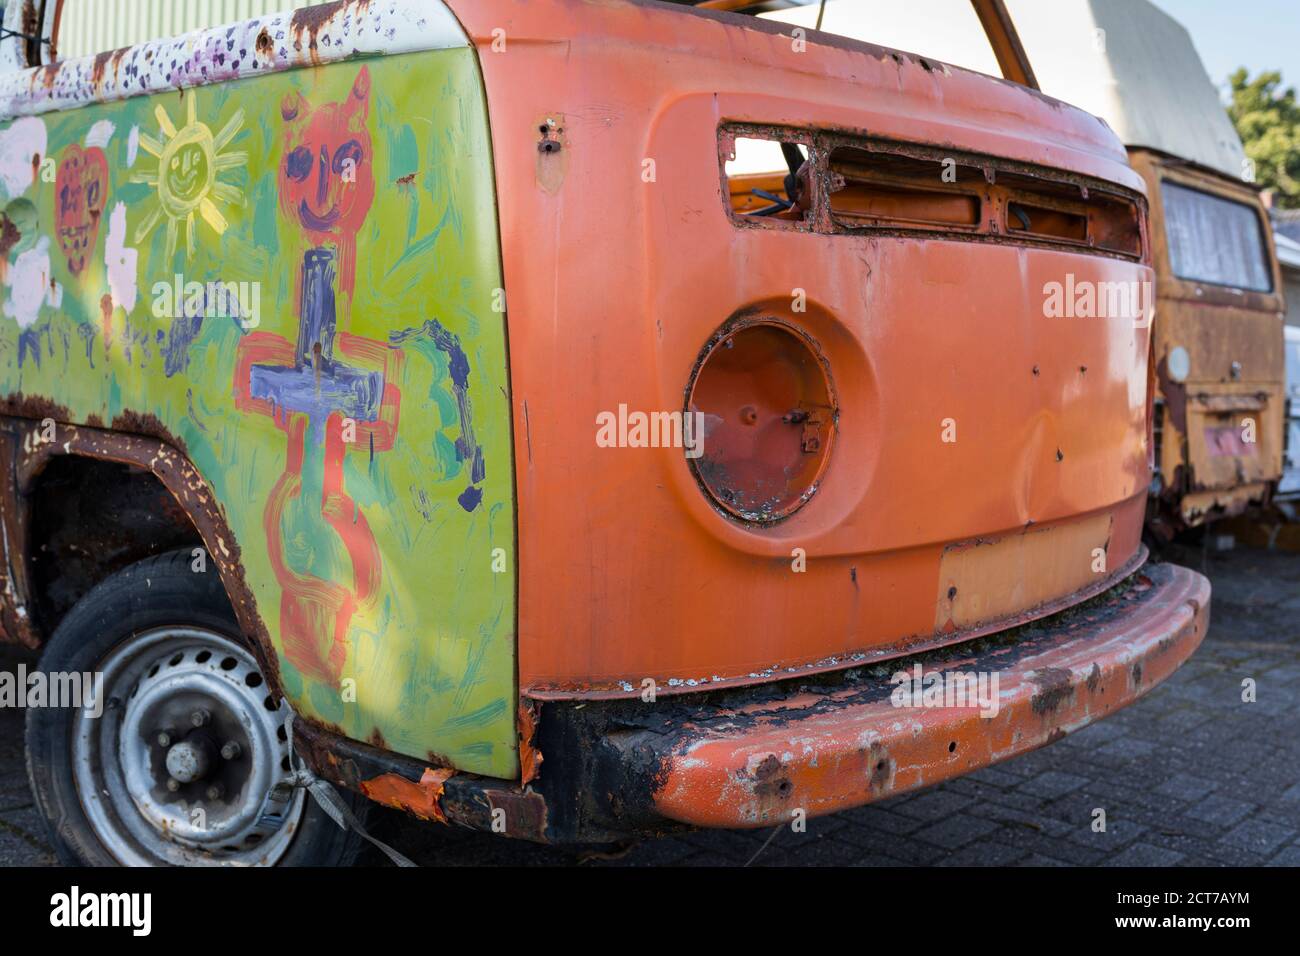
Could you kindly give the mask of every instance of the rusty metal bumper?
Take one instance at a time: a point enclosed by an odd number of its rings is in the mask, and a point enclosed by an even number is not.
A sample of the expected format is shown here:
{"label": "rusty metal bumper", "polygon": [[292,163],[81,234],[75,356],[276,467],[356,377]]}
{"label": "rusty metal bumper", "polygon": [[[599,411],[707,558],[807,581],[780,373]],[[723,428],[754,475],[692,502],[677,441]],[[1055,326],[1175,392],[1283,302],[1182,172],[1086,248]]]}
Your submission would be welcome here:
{"label": "rusty metal bumper", "polygon": [[[835,687],[797,689],[787,695],[721,709],[710,716],[697,712],[653,728],[612,734],[607,743],[625,759],[624,781],[651,769],[652,813],[668,820],[699,827],[758,827],[790,819],[799,810],[811,818],[946,780],[1050,743],[1136,700],[1171,674],[1200,644],[1209,623],[1210,582],[1195,572],[1168,564],[1149,567],[1089,604],[1009,634],[953,649],[951,653],[898,662]],[[892,679],[898,671],[919,672],[931,675],[978,674],[997,678],[996,713],[955,706],[898,705],[900,682]]]}
{"label": "rusty metal bumper", "polygon": [[[875,665],[761,685],[645,700],[525,701],[521,737],[534,771],[524,780],[498,780],[445,770],[353,741],[304,721],[300,749],[322,777],[423,818],[549,843],[600,843],[690,827],[758,827],[791,819],[799,810],[811,818],[946,780],[1052,742],[1132,702],[1169,676],[1198,646],[1208,628],[1210,587],[1204,576],[1164,563],[1143,568],[1107,592],[1051,617],[956,646]],[[997,707],[928,706],[922,680],[920,700],[900,705],[898,673],[927,676],[983,675]]]}

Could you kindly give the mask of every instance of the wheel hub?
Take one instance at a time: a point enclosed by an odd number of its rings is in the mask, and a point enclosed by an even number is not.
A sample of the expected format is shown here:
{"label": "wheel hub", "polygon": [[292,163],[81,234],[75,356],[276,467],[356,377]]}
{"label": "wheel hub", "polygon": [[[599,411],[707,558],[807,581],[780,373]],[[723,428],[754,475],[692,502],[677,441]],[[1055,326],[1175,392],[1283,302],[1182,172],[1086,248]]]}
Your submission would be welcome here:
{"label": "wheel hub", "polygon": [[111,852],[125,863],[273,864],[287,848],[303,811],[303,793],[295,788],[283,710],[267,691],[252,655],[228,638],[206,630],[170,628],[138,635],[113,651],[101,666],[109,706],[98,720],[80,716],[74,734],[74,762],[82,803]]}
{"label": "wheel hub", "polygon": [[190,740],[186,739],[172,746],[166,751],[165,766],[170,777],[181,783],[190,783],[203,778],[210,772],[212,761],[212,747],[205,739]]}

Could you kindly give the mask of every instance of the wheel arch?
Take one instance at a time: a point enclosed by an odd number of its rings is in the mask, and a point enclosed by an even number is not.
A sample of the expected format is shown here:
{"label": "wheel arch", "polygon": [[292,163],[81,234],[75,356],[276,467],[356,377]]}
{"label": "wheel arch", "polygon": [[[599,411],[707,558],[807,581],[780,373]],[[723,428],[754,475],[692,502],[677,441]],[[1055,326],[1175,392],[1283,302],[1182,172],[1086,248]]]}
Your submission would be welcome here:
{"label": "wheel arch", "polygon": [[69,466],[88,468],[123,466],[134,476],[148,476],[164,492],[176,509],[162,527],[168,533],[140,538],[150,549],[140,555],[139,544],[118,559],[102,561],[85,585],[82,594],[119,567],[152,553],[173,549],[186,536],[178,521],[186,522],[193,541],[201,545],[215,565],[242,632],[274,693],[283,696],[276,655],[244,575],[239,546],[209,486],[183,450],[183,444],[167,433],[160,422],[145,419],[129,422],[133,430],[123,430],[116,421],[112,428],[66,424],[48,413],[44,418],[0,416],[0,541],[4,559],[0,569],[0,638],[35,648],[42,646],[58,620],[51,620],[49,601],[37,593],[41,578],[36,551],[42,543],[40,522],[35,512],[50,486],[50,479]]}

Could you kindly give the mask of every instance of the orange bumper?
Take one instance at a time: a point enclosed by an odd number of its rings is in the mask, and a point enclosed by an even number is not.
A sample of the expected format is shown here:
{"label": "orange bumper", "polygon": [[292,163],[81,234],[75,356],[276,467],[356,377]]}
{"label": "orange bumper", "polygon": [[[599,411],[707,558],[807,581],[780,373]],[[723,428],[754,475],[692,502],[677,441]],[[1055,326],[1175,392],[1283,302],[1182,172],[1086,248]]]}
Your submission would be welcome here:
{"label": "orange bumper", "polygon": [[[1208,627],[1210,586],[1203,576],[1174,565],[1145,568],[1106,596],[1045,621],[943,653],[876,668],[835,688],[787,688],[785,694],[705,712],[698,707],[671,726],[660,725],[651,733],[620,734],[612,742],[630,767],[653,767],[653,812],[659,817],[700,827],[758,827],[792,819],[800,810],[810,818],[939,782],[1045,745],[1132,702],[1170,675],[1197,648]],[[935,687],[961,686],[955,675],[983,675],[997,707],[926,705],[926,685],[935,704]],[[921,694],[908,696],[894,675],[901,670],[915,674],[938,675],[915,686]]]}

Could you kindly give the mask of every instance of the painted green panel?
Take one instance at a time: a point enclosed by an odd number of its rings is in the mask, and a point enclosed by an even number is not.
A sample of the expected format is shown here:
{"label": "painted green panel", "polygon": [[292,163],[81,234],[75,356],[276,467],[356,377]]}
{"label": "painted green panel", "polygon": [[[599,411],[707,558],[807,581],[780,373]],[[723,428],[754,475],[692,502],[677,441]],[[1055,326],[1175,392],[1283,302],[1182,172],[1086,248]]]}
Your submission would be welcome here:
{"label": "painted green panel", "polygon": [[0,304],[0,392],[43,396],[69,408],[75,421],[111,423],[125,412],[153,414],[179,439],[210,484],[240,545],[245,573],[278,653],[285,690],[299,712],[409,755],[439,754],[467,772],[515,776],[514,515],[504,316],[493,310],[501,278],[485,104],[474,53],[462,48],[357,60],[14,120],[0,129],[0,192],[7,220]]}

